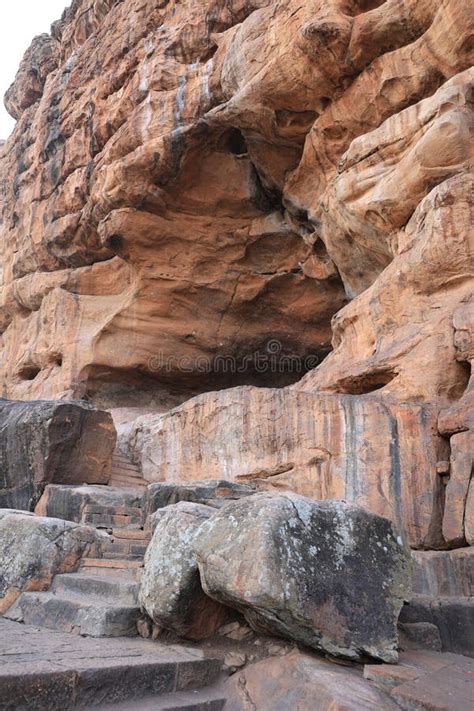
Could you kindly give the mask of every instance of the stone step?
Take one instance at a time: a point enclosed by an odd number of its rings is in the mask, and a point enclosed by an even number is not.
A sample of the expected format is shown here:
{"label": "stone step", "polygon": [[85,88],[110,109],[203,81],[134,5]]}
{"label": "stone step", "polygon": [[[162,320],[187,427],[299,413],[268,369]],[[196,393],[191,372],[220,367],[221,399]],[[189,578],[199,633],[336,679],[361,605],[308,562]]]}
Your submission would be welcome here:
{"label": "stone step", "polygon": [[112,538],[111,540],[103,543],[102,546],[103,557],[109,557],[108,554],[110,552],[115,554],[121,551],[124,553],[123,557],[125,558],[129,556],[144,555],[148,546],[148,542],[143,540],[130,539],[124,538]]}
{"label": "stone step", "polygon": [[80,569],[81,573],[92,576],[104,577],[105,576],[109,579],[119,580],[140,581],[143,573],[143,567],[135,568],[117,568],[98,566],[90,565]]}
{"label": "stone step", "polygon": [[124,559],[94,558],[87,558],[87,557],[82,560],[81,567],[86,568],[93,567],[105,569],[138,569],[143,567],[143,561]]}
{"label": "stone step", "polygon": [[151,539],[151,532],[147,531],[139,529],[140,530],[118,529],[113,529],[112,532],[113,537],[117,539],[118,538],[130,540],[138,540],[146,542],[148,544]]}
{"label": "stone step", "polygon": [[115,468],[120,469],[128,470],[132,472],[136,472],[141,474],[140,468],[132,462],[124,459],[120,459],[114,458],[112,462],[112,468],[115,469]]}
{"label": "stone step", "polygon": [[222,711],[225,709],[226,699],[223,689],[218,687],[210,687],[204,689],[166,694],[160,696],[146,697],[138,700],[130,701],[126,701],[122,703],[101,705],[97,707],[97,711],[114,711],[116,708],[119,711]]}
{"label": "stone step", "polygon": [[112,603],[107,603],[95,597],[91,596],[49,592],[43,592],[37,593],[22,593],[16,602],[10,609],[6,615],[7,619],[45,628],[94,637],[136,636],[137,632],[136,623],[140,616],[140,609],[136,606],[119,606]]}
{"label": "stone step", "polygon": [[73,573],[56,575],[53,582],[52,590],[55,594],[78,595],[87,595],[107,601],[112,601],[116,604],[127,607],[135,607],[138,603],[138,591],[139,587],[136,581],[127,579],[104,577],[83,573]]}
{"label": "stone step", "polygon": [[132,481],[139,484],[144,487],[148,487],[148,482],[142,477],[141,473],[129,470],[118,468],[114,468],[112,471],[110,480],[109,481],[109,486],[114,486],[113,482],[120,481]]}
{"label": "stone step", "polygon": [[126,556],[128,560],[139,561],[143,561],[146,550],[146,547],[140,547],[140,550],[129,550],[123,548],[119,550],[108,549],[104,552],[109,560],[123,560]]}
{"label": "stone step", "polygon": [[114,460],[112,464],[112,472],[116,472],[121,471],[119,472],[129,473],[135,476],[142,476],[140,469],[136,466],[130,463],[119,461]]}
{"label": "stone step", "polygon": [[[75,708],[96,708],[109,703],[114,708],[128,700],[131,708],[138,709],[140,699],[153,698],[158,705],[163,700],[167,705],[154,708],[183,709],[191,711],[192,706],[182,706],[182,692],[192,693],[192,697],[200,698],[192,692],[217,683],[221,669],[221,662],[211,657],[205,658],[202,652],[179,645],[168,646],[139,638],[117,639],[94,639],[22,625],[0,618],[0,639],[8,640],[7,648],[0,650],[0,698],[6,703],[5,708],[38,711],[43,708],[52,711]],[[219,711],[222,707],[208,705],[200,708],[210,711]],[[177,702],[173,708],[173,699]]]}
{"label": "stone step", "polygon": [[121,461],[129,463],[134,466],[137,466],[130,457],[123,453],[119,451],[115,451],[113,455],[113,460]]}
{"label": "stone step", "polygon": [[140,476],[141,478],[141,473],[140,469],[136,466],[130,463],[122,461],[113,460],[112,465],[112,471],[115,472],[119,471],[127,473],[128,472],[133,475]]}
{"label": "stone step", "polygon": [[109,484],[114,487],[131,488],[136,488],[145,490],[147,486],[146,482],[142,478],[138,477],[130,477],[120,474],[116,474],[114,473],[111,478]]}
{"label": "stone step", "polygon": [[115,479],[118,477],[123,477],[127,479],[133,479],[145,483],[145,480],[139,472],[133,471],[129,469],[122,469],[119,467],[115,467],[112,471],[111,479]]}
{"label": "stone step", "polygon": [[443,652],[449,652],[469,656],[474,656],[474,597],[459,597],[451,596],[437,597],[421,595],[414,595],[409,604],[405,604],[401,611],[400,622],[408,624],[412,623],[427,622],[436,626],[439,630]]}
{"label": "stone step", "polygon": [[100,514],[110,516],[123,516],[140,518],[142,515],[142,509],[137,506],[103,506],[99,504],[89,504],[84,507],[83,513],[88,514]]}
{"label": "stone step", "polygon": [[136,581],[140,580],[143,572],[143,559],[132,560],[120,558],[83,558],[80,569],[80,572],[84,574],[110,578],[119,579],[127,579]]}

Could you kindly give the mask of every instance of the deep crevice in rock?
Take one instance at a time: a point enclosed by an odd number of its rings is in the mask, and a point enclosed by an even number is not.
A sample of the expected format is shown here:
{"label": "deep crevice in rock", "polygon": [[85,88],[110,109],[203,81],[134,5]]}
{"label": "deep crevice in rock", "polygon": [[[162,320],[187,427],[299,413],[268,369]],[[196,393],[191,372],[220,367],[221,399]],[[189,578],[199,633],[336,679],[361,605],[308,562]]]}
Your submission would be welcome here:
{"label": "deep crevice in rock", "polygon": [[390,369],[388,369],[339,380],[338,384],[337,391],[344,394],[359,395],[363,395],[372,393],[382,389],[397,377],[397,373]]}

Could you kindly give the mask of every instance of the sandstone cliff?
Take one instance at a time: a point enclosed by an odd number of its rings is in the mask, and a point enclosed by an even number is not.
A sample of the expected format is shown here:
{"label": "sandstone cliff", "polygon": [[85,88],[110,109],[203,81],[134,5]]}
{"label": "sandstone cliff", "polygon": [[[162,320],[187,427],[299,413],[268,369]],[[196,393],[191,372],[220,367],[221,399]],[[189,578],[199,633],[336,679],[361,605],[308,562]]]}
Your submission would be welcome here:
{"label": "sandstone cliff", "polygon": [[[5,99],[9,111],[19,121],[0,158],[2,221],[0,243],[0,363],[3,397],[18,399],[84,397],[112,406],[140,406],[162,411],[192,395],[238,384],[273,388],[242,387],[228,392],[205,394],[169,414],[148,416],[134,425],[128,446],[151,480],[246,476],[319,497],[346,497],[396,519],[416,547],[462,545],[473,540],[472,430],[473,218],[473,6],[463,0],[199,0],[75,0],[50,33],[34,40]],[[273,367],[264,371],[247,355],[267,349],[276,344]],[[219,355],[247,366],[222,373],[211,365]],[[301,366],[296,373],[280,367],[289,353]]]}

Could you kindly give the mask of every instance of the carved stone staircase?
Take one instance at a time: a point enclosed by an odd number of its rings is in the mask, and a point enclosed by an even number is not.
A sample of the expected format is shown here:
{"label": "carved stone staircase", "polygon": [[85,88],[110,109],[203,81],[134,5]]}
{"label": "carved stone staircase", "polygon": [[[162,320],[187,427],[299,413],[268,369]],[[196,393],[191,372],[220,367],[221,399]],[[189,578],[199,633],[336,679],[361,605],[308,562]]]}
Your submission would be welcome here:
{"label": "carved stone staircase", "polygon": [[42,627],[96,637],[135,636],[137,632],[136,624],[140,614],[138,603],[138,590],[144,555],[151,536],[139,527],[137,522],[133,528],[129,521],[133,516],[108,510],[101,515],[97,511],[90,512],[87,508],[84,512],[88,524],[92,515],[96,527],[108,528],[111,519],[124,518],[124,527],[113,528],[111,533],[105,533],[101,549],[101,557],[85,557],[76,573],[55,575],[51,589],[47,592],[23,592],[7,614],[7,618]]}
{"label": "carved stone staircase", "polygon": [[[157,642],[137,638],[137,622],[141,614],[138,604],[138,592],[144,557],[151,535],[143,529],[141,498],[147,484],[138,470],[121,455],[116,455],[110,486],[50,486],[45,493],[41,514],[61,516],[97,527],[103,538],[100,548],[84,558],[78,572],[56,575],[48,592],[23,592],[4,616],[9,620],[26,623],[29,634],[45,634],[45,641],[61,659],[56,674],[48,673],[54,653],[49,651],[47,670],[37,667],[32,659],[33,673],[29,672],[28,663],[7,670],[10,698],[32,699],[20,707],[27,709],[37,709],[37,686],[41,686],[42,708],[89,708],[134,710],[151,708],[169,711],[222,711],[226,698],[220,685],[221,660],[180,645],[166,646]],[[62,683],[67,699],[58,707],[58,683]],[[24,692],[30,676],[37,685],[28,693]],[[77,634],[77,642],[70,643],[65,633]],[[75,649],[85,644],[84,651]]]}
{"label": "carved stone staircase", "polygon": [[77,573],[55,575],[51,589],[46,592],[23,592],[6,616],[10,619],[46,628],[96,637],[137,636],[137,621],[140,615],[138,604],[138,590],[145,552],[150,539],[150,533],[143,530],[143,513],[140,498],[147,484],[136,467],[121,454],[116,452],[111,483],[104,487],[49,487],[45,494],[45,514],[74,520],[101,529],[103,536],[99,554],[84,558]]}
{"label": "carved stone staircase", "polygon": [[120,450],[116,449],[113,456],[112,463],[112,474],[109,482],[109,486],[127,488],[132,488],[145,489],[149,482],[144,479],[138,466],[135,464],[124,454]]}

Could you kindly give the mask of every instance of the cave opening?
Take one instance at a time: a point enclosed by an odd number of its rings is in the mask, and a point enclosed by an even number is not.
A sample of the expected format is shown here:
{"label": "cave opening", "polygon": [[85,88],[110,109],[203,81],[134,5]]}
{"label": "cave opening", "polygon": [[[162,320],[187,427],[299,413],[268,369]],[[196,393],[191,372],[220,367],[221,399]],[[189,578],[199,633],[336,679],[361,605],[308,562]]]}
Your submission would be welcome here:
{"label": "cave opening", "polygon": [[123,245],[123,241],[124,241],[122,236],[118,234],[114,234],[107,238],[107,246],[112,250],[115,252],[118,252],[122,249]]}
{"label": "cave opening", "polygon": [[25,381],[32,381],[38,376],[41,371],[41,368],[32,365],[28,365],[21,368],[18,374],[21,379]]}
{"label": "cave opening", "polygon": [[226,136],[226,142],[227,148],[233,155],[240,156],[246,156],[248,153],[248,149],[246,140],[243,134],[238,128],[233,128],[229,130]]}
{"label": "cave opening", "polygon": [[135,368],[89,367],[83,380],[85,387],[83,398],[101,407],[132,407],[137,406],[166,411],[200,394],[243,386],[279,389],[296,383],[325,359],[331,350],[330,344],[311,351],[300,348],[294,343],[284,343],[276,338],[254,345],[246,351],[236,352],[232,355],[199,356],[195,359],[182,357],[176,361],[151,358],[148,367]]}

